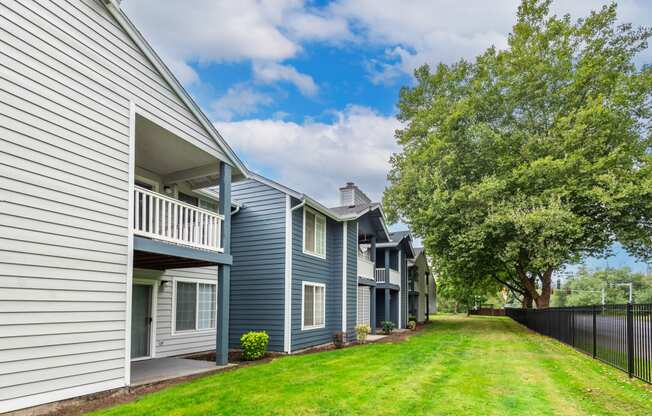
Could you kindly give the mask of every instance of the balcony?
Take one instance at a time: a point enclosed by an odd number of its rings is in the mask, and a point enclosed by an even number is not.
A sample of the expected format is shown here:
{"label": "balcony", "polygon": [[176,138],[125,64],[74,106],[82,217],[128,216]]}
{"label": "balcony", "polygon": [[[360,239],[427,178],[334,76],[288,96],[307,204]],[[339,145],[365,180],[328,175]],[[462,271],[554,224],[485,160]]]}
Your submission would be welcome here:
{"label": "balcony", "polygon": [[134,208],[133,231],[135,235],[191,248],[215,252],[223,252],[221,237],[221,231],[223,216],[218,214],[168,197],[135,185],[134,194]]}
{"label": "balcony", "polygon": [[375,264],[371,261],[359,255],[358,254],[357,261],[357,266],[358,276],[367,279],[374,280],[374,276]]}
{"label": "balcony", "polygon": [[394,285],[400,286],[401,283],[400,274],[399,272],[393,269],[389,268],[376,268],[375,271],[375,279],[377,283],[393,284]]}

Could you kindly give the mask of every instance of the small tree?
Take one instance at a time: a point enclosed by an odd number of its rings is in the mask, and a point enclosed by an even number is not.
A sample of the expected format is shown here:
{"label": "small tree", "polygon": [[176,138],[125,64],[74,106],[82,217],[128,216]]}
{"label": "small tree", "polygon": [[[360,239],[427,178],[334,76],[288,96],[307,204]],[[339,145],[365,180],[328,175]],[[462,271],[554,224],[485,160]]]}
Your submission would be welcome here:
{"label": "small tree", "polygon": [[569,16],[559,17],[549,14],[550,0],[524,0],[518,9],[517,20],[504,51],[491,47],[473,62],[461,61],[451,65],[439,64],[433,72],[427,65],[415,71],[417,86],[401,89],[398,117],[406,126],[396,133],[403,152],[394,155],[384,202],[390,219],[406,221],[423,240],[428,252],[432,253],[435,268],[443,274],[470,281],[489,278],[497,280],[522,297],[524,306],[548,307],[554,270],[587,256],[605,254],[616,240],[637,257],[649,258],[652,252],[652,168],[651,162],[652,67],[637,68],[632,61],[646,46],[651,30],[616,24],[616,4],[611,4],[574,23]]}

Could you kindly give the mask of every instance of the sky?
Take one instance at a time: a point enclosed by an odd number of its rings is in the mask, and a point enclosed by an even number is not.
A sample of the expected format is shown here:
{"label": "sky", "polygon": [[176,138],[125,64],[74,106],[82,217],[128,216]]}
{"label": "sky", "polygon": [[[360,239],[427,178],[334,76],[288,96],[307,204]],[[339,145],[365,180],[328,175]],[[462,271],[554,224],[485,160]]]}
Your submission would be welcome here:
{"label": "sky", "polygon": [[[355,182],[374,200],[381,200],[391,154],[399,151],[393,132],[402,125],[395,117],[397,99],[401,87],[414,85],[413,70],[424,64],[451,63],[460,59],[472,59],[490,46],[505,47],[518,4],[518,0],[394,0],[337,0],[332,2],[292,0],[123,0],[122,7],[214,123],[222,135],[250,169],[310,195],[329,206],[337,205],[337,189],[349,181]],[[640,25],[652,23],[652,6],[648,0],[621,0],[619,4],[619,20]],[[606,2],[598,0],[558,0],[552,4],[554,13],[582,17]],[[640,59],[652,63],[652,53],[649,48]]]}

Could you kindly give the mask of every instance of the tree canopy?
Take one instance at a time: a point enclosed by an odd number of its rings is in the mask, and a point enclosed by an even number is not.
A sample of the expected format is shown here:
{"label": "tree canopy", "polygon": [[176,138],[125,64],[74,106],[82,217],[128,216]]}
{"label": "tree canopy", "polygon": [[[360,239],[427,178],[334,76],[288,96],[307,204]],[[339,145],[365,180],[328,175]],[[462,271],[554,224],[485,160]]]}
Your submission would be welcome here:
{"label": "tree canopy", "polygon": [[615,3],[574,22],[569,15],[560,17],[550,14],[550,1],[524,0],[518,9],[517,20],[504,51],[491,47],[472,62],[462,60],[450,65],[440,64],[433,70],[426,64],[415,71],[416,85],[401,89],[398,116],[405,126],[395,134],[402,151],[394,155],[383,202],[390,219],[406,221],[423,240],[439,272],[466,283],[487,279],[497,280],[522,296],[526,305],[534,301],[539,308],[549,304],[553,272],[565,264],[575,262],[586,256],[604,255],[617,240],[633,255],[648,259],[652,254],[652,172],[651,159],[652,67],[637,67],[633,60],[646,46],[651,30],[617,23]]}

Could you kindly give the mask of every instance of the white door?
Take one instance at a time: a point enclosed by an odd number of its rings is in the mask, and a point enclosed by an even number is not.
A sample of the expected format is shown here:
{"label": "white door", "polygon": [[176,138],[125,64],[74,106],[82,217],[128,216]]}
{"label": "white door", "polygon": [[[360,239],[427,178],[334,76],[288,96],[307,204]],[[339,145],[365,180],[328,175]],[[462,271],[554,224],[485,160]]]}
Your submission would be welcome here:
{"label": "white door", "polygon": [[357,300],[358,298],[357,311],[357,325],[370,325],[370,288],[366,286],[358,286],[358,293]]}

